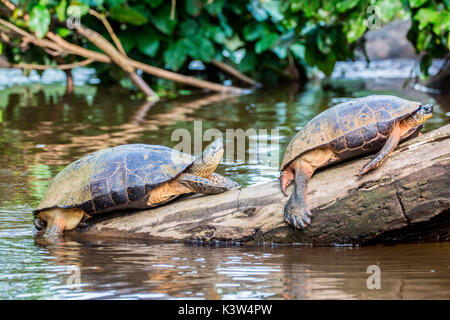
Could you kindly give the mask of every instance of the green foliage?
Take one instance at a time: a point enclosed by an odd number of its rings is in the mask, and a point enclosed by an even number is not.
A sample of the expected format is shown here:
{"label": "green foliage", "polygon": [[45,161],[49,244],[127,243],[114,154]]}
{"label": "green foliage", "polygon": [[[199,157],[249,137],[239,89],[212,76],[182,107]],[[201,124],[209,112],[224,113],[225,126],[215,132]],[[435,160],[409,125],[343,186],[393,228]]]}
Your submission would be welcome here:
{"label": "green foliage", "polygon": [[147,18],[138,11],[132,8],[133,7],[117,5],[110,9],[111,18],[119,22],[126,23],[138,26],[146,24],[148,22]]}
{"label": "green foliage", "polygon": [[188,49],[183,40],[177,40],[169,45],[165,51],[164,54],[164,61],[170,69],[175,70],[179,69],[184,63],[185,62],[187,57]]}
{"label": "green foliage", "polygon": [[[81,16],[81,22],[110,40],[110,35],[99,20],[87,13],[91,8],[105,15],[108,19],[129,56],[142,62],[176,71],[187,72],[188,63],[192,60],[200,60],[206,63],[214,59],[236,66],[240,70],[262,82],[270,78],[279,79],[288,77],[286,70],[294,64],[298,68],[312,67],[320,70],[327,75],[331,74],[337,60],[353,59],[354,52],[374,16],[367,8],[375,4],[377,17],[382,24],[392,20],[401,14],[410,13],[413,24],[408,37],[418,51],[423,52],[422,71],[426,74],[432,58],[442,58],[449,50],[450,0],[441,1],[435,0],[241,0],[188,0],[175,2],[159,0],[61,0],[30,0],[17,2],[19,7],[11,17],[5,17],[18,26],[32,31],[40,38],[44,37],[50,28],[68,41],[82,45],[92,50],[98,50],[91,44],[84,41],[62,21],[76,15]],[[12,61],[32,63],[52,63],[53,58],[36,48],[24,52],[16,48],[7,48],[4,52]],[[126,75],[112,65],[95,64],[101,79],[106,77],[117,81]],[[25,13],[29,13],[29,20],[25,19]]]}
{"label": "green foliage", "polygon": [[146,29],[137,34],[137,46],[140,52],[151,57],[155,57],[158,51],[160,45],[160,41],[157,33],[151,29]]}
{"label": "green foliage", "polygon": [[424,53],[420,63],[420,68],[423,78],[428,77],[428,70],[431,65],[433,58],[441,58],[448,54],[450,47],[450,1],[424,0],[410,0],[406,3],[411,12],[412,26],[408,33],[407,37],[415,47],[418,53],[420,52]]}
{"label": "green foliage", "polygon": [[43,38],[46,34],[50,25],[51,17],[49,10],[45,6],[38,4],[32,9],[28,23],[29,28],[36,33],[37,38]]}

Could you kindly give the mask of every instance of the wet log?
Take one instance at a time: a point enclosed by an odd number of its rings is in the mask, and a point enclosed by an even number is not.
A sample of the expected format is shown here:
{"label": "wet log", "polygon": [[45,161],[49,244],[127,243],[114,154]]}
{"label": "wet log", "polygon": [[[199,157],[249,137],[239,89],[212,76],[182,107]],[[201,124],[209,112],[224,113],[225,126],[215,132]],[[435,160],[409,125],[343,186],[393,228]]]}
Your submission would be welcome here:
{"label": "wet log", "polygon": [[322,169],[315,174],[309,184],[309,201],[313,216],[311,225],[304,230],[296,230],[283,221],[283,208],[287,200],[280,191],[278,181],[252,186],[218,195],[185,198],[155,209],[136,212],[117,213],[90,220],[87,226],[68,233],[67,236],[97,237],[107,237],[164,241],[214,241],[282,243],[299,243],[320,245],[373,243],[378,241],[409,240],[450,240],[450,124],[402,144],[381,167],[358,180],[356,175],[362,166],[369,160],[370,156]]}

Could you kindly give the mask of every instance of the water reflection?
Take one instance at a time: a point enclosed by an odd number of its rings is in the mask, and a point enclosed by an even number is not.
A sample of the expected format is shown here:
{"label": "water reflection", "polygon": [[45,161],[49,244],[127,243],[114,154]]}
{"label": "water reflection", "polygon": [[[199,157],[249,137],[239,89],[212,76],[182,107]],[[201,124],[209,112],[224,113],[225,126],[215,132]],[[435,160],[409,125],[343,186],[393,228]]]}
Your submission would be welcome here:
{"label": "water reflection", "polygon": [[[65,86],[52,84],[10,87],[0,91],[0,266],[0,298],[147,298],[151,299],[184,297],[216,299],[243,298],[273,299],[334,298],[450,298],[449,244],[403,245],[390,247],[346,248],[274,247],[206,247],[177,244],[146,244],[134,242],[89,241],[85,239],[68,239],[49,246],[35,243],[31,212],[37,206],[51,178],[66,165],[87,153],[119,144],[132,143],[160,144],[172,147],[179,142],[170,140],[173,129],[184,128],[192,133],[194,120],[202,120],[203,129],[216,128],[223,132],[227,129],[280,129],[280,158],[286,145],[297,130],[318,113],[343,100],[375,93],[394,94],[428,103],[436,102],[435,116],[426,123],[426,131],[450,122],[450,108],[448,96],[434,96],[401,88],[403,82],[395,79],[375,80],[336,80],[323,86],[312,82],[304,88],[269,89],[245,96],[210,95],[204,94],[152,104],[130,99],[128,93],[112,88],[99,88],[87,85],[77,86],[73,95],[65,95]],[[261,163],[249,164],[225,162],[216,170],[236,180],[244,186],[272,180],[278,177],[278,168]],[[382,290],[368,290],[366,269],[369,265],[379,265],[382,272]],[[247,156],[256,150],[246,148]]]}
{"label": "water reflection", "polygon": [[[51,269],[59,272],[59,278],[66,284],[74,265],[79,268],[80,282],[79,288],[69,289],[69,284],[57,286],[57,290],[63,290],[66,298],[174,298],[181,297],[215,299],[234,299],[238,298],[269,299],[415,299],[450,298],[449,244],[436,244],[404,245],[389,247],[352,248],[272,247],[207,247],[179,244],[161,244],[123,243],[119,245],[106,241],[95,241],[77,240],[80,242],[70,241],[46,247],[53,263],[60,267]],[[381,290],[371,290],[367,289],[367,269],[368,265],[378,265],[381,270]],[[398,256],[400,250],[405,254]]]}

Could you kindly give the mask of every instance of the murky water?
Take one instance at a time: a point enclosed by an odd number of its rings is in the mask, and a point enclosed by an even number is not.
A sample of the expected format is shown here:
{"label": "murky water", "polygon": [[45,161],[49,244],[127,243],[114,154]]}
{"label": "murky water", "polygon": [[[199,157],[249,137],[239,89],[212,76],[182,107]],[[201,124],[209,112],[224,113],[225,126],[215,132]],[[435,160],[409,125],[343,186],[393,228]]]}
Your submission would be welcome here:
{"label": "murky water", "polygon": [[[269,138],[266,149],[280,156],[294,133],[318,113],[345,99],[373,94],[391,94],[436,104],[435,115],[425,126],[426,131],[450,122],[450,106],[448,96],[434,96],[410,90],[402,91],[403,79],[365,80],[332,80],[326,88],[312,82],[305,88],[291,87],[263,91],[240,97],[204,94],[165,101],[152,105],[135,99],[119,89],[101,89],[92,85],[78,85],[73,96],[64,96],[64,87],[58,84],[35,84],[3,88],[0,95],[0,299],[69,298],[146,298],[150,299],[183,297],[209,299],[246,298],[276,299],[333,298],[342,299],[365,298],[392,298],[409,299],[450,298],[450,243],[362,247],[320,248],[287,246],[237,247],[189,246],[182,244],[154,244],[134,242],[86,241],[67,239],[52,246],[41,246],[35,242],[31,211],[37,206],[51,178],[66,165],[87,153],[115,145],[130,143],[160,144],[172,147],[179,143],[170,139],[174,130],[184,128],[193,134],[195,120],[200,120],[204,131],[214,127],[225,133],[227,129],[255,129],[255,139]],[[259,160],[253,163],[234,162],[228,159],[216,170],[234,179],[244,186],[269,181],[278,177],[278,166]],[[381,289],[368,290],[366,269],[371,265],[379,266],[381,273]],[[247,159],[258,150],[246,147]],[[280,129],[278,135],[270,129]]]}

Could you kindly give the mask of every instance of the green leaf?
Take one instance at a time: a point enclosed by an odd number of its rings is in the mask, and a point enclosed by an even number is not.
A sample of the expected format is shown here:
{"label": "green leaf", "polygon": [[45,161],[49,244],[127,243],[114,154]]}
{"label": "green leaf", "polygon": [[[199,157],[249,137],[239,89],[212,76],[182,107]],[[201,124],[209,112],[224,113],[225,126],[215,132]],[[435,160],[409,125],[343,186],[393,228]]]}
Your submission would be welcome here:
{"label": "green leaf", "polygon": [[116,6],[123,5],[121,4],[126,3],[126,0],[105,0],[105,4],[110,8],[112,8]]}
{"label": "green leaf", "polygon": [[278,34],[274,33],[269,33],[269,34],[257,41],[255,45],[255,53],[259,54],[271,48],[275,43],[278,39]]}
{"label": "green leaf", "polygon": [[67,8],[66,12],[68,16],[79,17],[81,17],[88,13],[89,9],[89,5],[82,3],[75,2],[74,4],[70,4]]}
{"label": "green leaf", "polygon": [[181,23],[179,28],[181,37],[185,37],[192,36],[196,34],[198,28],[198,24],[195,20],[188,18]]}
{"label": "green leaf", "polygon": [[225,0],[213,0],[210,2],[208,1],[206,6],[206,10],[207,10],[209,14],[215,16],[222,12],[225,2]]}
{"label": "green leaf", "polygon": [[243,59],[242,59],[238,65],[238,67],[239,71],[244,72],[250,71],[255,69],[257,65],[257,58],[255,54],[251,52],[247,52]]}
{"label": "green leaf", "polygon": [[318,49],[323,53],[326,54],[330,53],[333,43],[332,39],[329,37],[327,32],[320,32],[318,35],[316,42],[317,44]]}
{"label": "green leaf", "polygon": [[440,14],[439,12],[429,8],[421,8],[414,17],[415,20],[419,21],[419,30],[423,30],[427,25],[432,24],[438,23],[440,19]]}
{"label": "green leaf", "polygon": [[304,13],[306,17],[311,17],[317,15],[317,12],[320,6],[320,1],[300,0],[299,7]]}
{"label": "green leaf", "polygon": [[251,0],[249,4],[247,4],[247,7],[248,9],[252,14],[256,21],[261,22],[267,19],[268,18],[268,14],[264,8],[262,6],[259,0]]}
{"label": "green leaf", "polygon": [[39,4],[32,9],[28,23],[28,25],[31,30],[35,32],[36,36],[39,38],[43,38],[46,34],[48,31],[49,26],[51,18],[50,12],[49,12],[47,8]]}
{"label": "green leaf", "polygon": [[325,56],[318,59],[316,59],[316,63],[315,64],[326,76],[330,76],[331,75],[337,60],[334,54],[331,51],[331,53]]}
{"label": "green leaf", "polygon": [[69,29],[65,28],[56,28],[56,30],[57,34],[64,38],[68,36],[68,35],[72,33]]}
{"label": "green leaf", "polygon": [[0,109],[0,123],[4,122],[3,121],[3,117],[2,112],[3,114],[2,109]]}
{"label": "green leaf", "polygon": [[347,42],[352,43],[359,39],[363,35],[367,28],[366,24],[364,23],[365,17],[361,16],[357,13],[348,18],[348,23],[344,25],[344,30],[346,33]]}
{"label": "green leaf", "polygon": [[175,17],[172,21],[170,18],[170,8],[167,6],[165,6],[158,10],[158,12],[153,16],[152,17],[152,22],[156,28],[160,31],[165,34],[170,35],[172,34],[177,23],[177,18]]}
{"label": "green leaf", "polygon": [[136,35],[133,33],[129,31],[124,31],[126,32],[122,32],[118,35],[121,43],[126,53],[129,53],[136,45]]}
{"label": "green leaf", "polygon": [[145,0],[144,2],[150,5],[151,8],[155,8],[159,6],[163,1],[164,0]]}
{"label": "green leaf", "polygon": [[409,4],[411,7],[412,8],[416,8],[420,7],[428,1],[429,0],[409,0]]}
{"label": "green leaf", "polygon": [[145,29],[144,31],[139,34],[138,34],[136,42],[138,48],[140,52],[151,57],[155,57],[156,54],[159,48],[160,44],[159,38],[156,32],[150,29]]}
{"label": "green leaf", "polygon": [[225,34],[227,37],[231,37],[233,34],[233,30],[228,23],[226,16],[222,14],[220,14],[218,15],[219,21],[219,23],[223,30],[224,30]]}
{"label": "green leaf", "polygon": [[444,34],[450,31],[450,12],[448,11],[443,10],[440,14],[439,21],[435,23],[432,29],[435,34],[444,36]]}
{"label": "green leaf", "polygon": [[305,58],[305,46],[302,44],[297,43],[290,46],[290,48],[291,52],[295,55],[294,56],[300,60],[304,60]]}
{"label": "green leaf", "polygon": [[206,25],[208,26],[204,27],[205,32],[205,36],[206,36],[211,39],[215,42],[220,44],[224,44],[226,40],[226,35],[224,31],[218,26],[214,25]]}
{"label": "green leaf", "polygon": [[67,0],[63,0],[58,3],[58,4],[55,8],[56,14],[59,21],[61,22],[65,21],[66,17]]}
{"label": "green leaf", "polygon": [[429,75],[428,70],[432,63],[432,56],[429,54],[427,54],[423,56],[420,62],[420,69],[422,74],[426,77]]}
{"label": "green leaf", "polygon": [[271,17],[272,17],[273,21],[279,22],[280,21],[284,19],[284,16],[281,9],[281,2],[272,0],[272,1],[263,2],[262,5],[262,6]]}
{"label": "green leaf", "polygon": [[192,16],[198,16],[203,8],[204,2],[201,0],[186,0],[185,3],[185,8],[187,13]]}
{"label": "green leaf", "polygon": [[444,0],[445,5],[448,11],[450,8],[450,0]]}
{"label": "green leaf", "polygon": [[423,51],[427,49],[432,39],[432,35],[428,32],[425,30],[419,32],[416,41],[416,48],[421,51]]}
{"label": "green leaf", "polygon": [[225,47],[230,51],[233,52],[245,45],[245,43],[241,41],[241,40],[237,34],[235,36],[231,38],[227,38],[225,42],[224,43]]}
{"label": "green leaf", "polygon": [[184,42],[185,41],[179,40],[175,42],[169,45],[169,46],[164,53],[164,61],[168,66],[171,70],[177,71],[184,63],[186,61],[187,55],[187,49]]}
{"label": "green leaf", "polygon": [[360,0],[342,0],[336,3],[336,10],[339,12],[344,12],[349,10],[356,6]]}
{"label": "green leaf", "polygon": [[285,59],[287,55],[287,47],[281,46],[276,46],[271,50],[281,59]]}
{"label": "green leaf", "polygon": [[252,41],[256,40],[265,34],[269,32],[265,24],[257,23],[250,23],[245,26],[243,30],[244,39],[248,41]]}
{"label": "green leaf", "polygon": [[137,26],[145,24],[148,22],[147,18],[144,16],[139,12],[127,6],[115,6],[110,10],[111,16],[111,18],[119,22],[124,23],[128,23],[133,25],[137,25]]}
{"label": "green leaf", "polygon": [[185,46],[188,50],[189,55],[194,59],[197,59],[206,62],[210,61],[214,56],[215,52],[215,48],[212,42],[207,38],[203,36],[198,34],[197,36],[189,38],[184,39]]}

